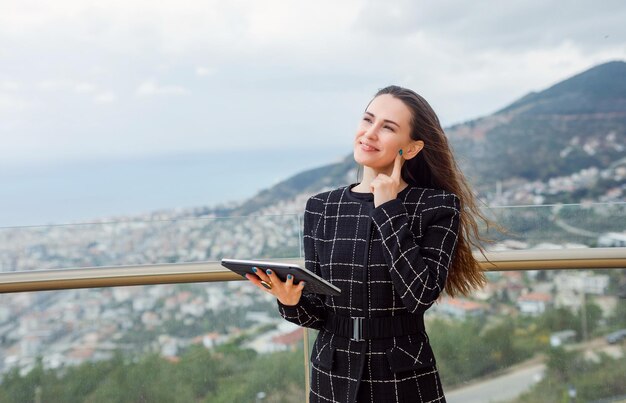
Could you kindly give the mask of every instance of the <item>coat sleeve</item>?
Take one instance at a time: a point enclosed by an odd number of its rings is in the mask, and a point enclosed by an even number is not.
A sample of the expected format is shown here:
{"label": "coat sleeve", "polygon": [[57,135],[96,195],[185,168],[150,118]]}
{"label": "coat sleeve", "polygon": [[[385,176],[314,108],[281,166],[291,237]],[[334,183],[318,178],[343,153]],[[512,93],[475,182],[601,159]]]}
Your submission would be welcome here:
{"label": "coat sleeve", "polygon": [[[326,316],[326,308],[322,299],[316,294],[302,294],[298,304],[292,306],[284,305],[277,299],[279,312],[283,318],[301,326],[317,329],[321,329],[324,324]],[[322,277],[320,268],[319,257],[315,245],[315,235],[323,217],[323,207],[322,200],[312,197],[307,200],[303,222],[303,240],[305,268],[319,276]]]}
{"label": "coat sleeve", "polygon": [[416,240],[416,234],[411,232],[409,218],[404,204],[398,198],[385,202],[372,210],[372,219],[382,238],[383,254],[388,265],[393,284],[404,304],[411,313],[415,313],[430,306],[437,298],[444,288],[448,272],[457,244],[460,221],[460,199],[454,194],[435,195],[433,200],[438,200],[434,217],[428,224],[418,244]]}

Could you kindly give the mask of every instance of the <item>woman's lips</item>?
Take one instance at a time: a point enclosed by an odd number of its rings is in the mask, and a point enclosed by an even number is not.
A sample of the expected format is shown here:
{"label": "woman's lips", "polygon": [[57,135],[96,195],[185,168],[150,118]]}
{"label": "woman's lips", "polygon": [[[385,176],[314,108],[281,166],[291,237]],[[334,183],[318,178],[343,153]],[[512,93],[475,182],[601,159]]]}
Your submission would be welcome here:
{"label": "woman's lips", "polygon": [[360,146],[363,151],[369,152],[380,151],[375,148],[369,146],[363,143],[361,143]]}

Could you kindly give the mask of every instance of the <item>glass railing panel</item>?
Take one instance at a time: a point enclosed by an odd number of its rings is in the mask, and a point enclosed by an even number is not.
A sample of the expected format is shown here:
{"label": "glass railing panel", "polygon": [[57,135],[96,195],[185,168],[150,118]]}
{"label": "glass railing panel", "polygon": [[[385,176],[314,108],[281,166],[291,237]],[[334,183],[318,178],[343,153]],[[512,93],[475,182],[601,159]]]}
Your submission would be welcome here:
{"label": "glass railing panel", "polygon": [[205,284],[167,285],[52,291],[33,293],[0,294],[0,402],[97,402],[143,401],[158,402],[246,402],[263,401],[304,402],[305,378],[302,329],[280,318],[274,298],[245,281]]}
{"label": "glass railing panel", "polygon": [[[233,217],[198,217],[175,219],[133,220],[79,224],[0,228],[0,272],[49,269],[212,261],[217,261],[224,257],[245,258],[292,258],[301,257],[302,214],[286,214]],[[498,242],[488,246],[488,250],[550,248],[626,246],[626,203],[591,203],[571,205],[491,207],[483,209],[486,215],[504,227],[509,232],[505,234],[483,228],[483,233]]]}
{"label": "glass railing panel", "polygon": [[494,230],[482,231],[489,237],[499,242],[495,245],[489,246],[489,250],[524,249],[536,248],[541,249],[587,247],[621,247],[626,246],[626,202],[608,203],[565,204],[549,205],[517,206],[496,206],[484,209],[487,216],[505,228],[509,233],[503,234]]}
{"label": "glass railing panel", "polygon": [[446,393],[448,402],[562,402],[621,401],[626,393],[626,269],[607,270],[574,270],[497,272],[489,273],[490,281],[483,291],[470,298],[443,298],[426,313],[426,324]]}
{"label": "glass railing panel", "polygon": [[[426,326],[435,355],[448,402],[457,403],[509,402],[522,403],[528,402],[599,401],[622,401],[626,393],[626,269],[590,270],[556,270],[494,272],[488,273],[489,281],[485,288],[468,298],[442,298],[428,310],[425,316]],[[318,331],[309,331],[309,348],[311,352]],[[579,399],[569,398],[573,394]]]}
{"label": "glass railing panel", "polygon": [[224,257],[248,259],[277,258],[296,258],[301,256],[301,213],[272,215],[219,218],[190,218],[186,219],[141,221],[136,220],[83,224],[0,228],[0,272],[51,269],[192,262],[217,261]]}
{"label": "glass railing panel", "polygon": [[[292,360],[300,354],[299,382],[284,386],[302,401],[304,394],[304,356],[301,332],[279,317],[274,300],[245,282],[112,288],[0,295],[0,370],[2,374],[0,401],[10,393],[24,393],[27,401],[46,401],[46,393],[66,394],[45,381],[75,373],[93,373],[94,378],[81,381],[70,388],[78,396],[95,396],[91,401],[106,401],[121,380],[144,376],[147,367],[166,362],[168,366],[149,379],[161,379],[176,375],[193,378],[188,368],[186,357],[204,356],[205,350],[191,350],[200,344],[213,355],[207,360],[220,370],[227,368],[242,370],[251,362],[267,369],[251,375],[255,385],[262,385],[263,378],[296,373],[298,365]],[[451,303],[446,307],[443,300],[429,311],[426,320],[445,385],[451,396],[511,372],[526,380],[513,380],[511,388],[496,387],[518,393],[500,400],[513,399],[539,385],[556,385],[547,371],[551,350],[551,337],[576,330],[575,341],[581,346],[623,328],[624,270],[588,271],[581,270],[551,271],[489,272],[490,284],[471,298],[472,304],[464,304],[468,313]],[[206,261],[215,261],[225,257],[265,259],[302,258],[302,215],[293,215],[124,222],[0,229],[0,262],[4,271]],[[598,234],[611,233],[614,240],[625,231],[624,203],[610,204],[493,208],[498,221],[517,236],[500,239],[500,249],[601,246]],[[234,372],[215,372],[220,389],[229,395],[272,401],[277,398],[267,386],[241,386]],[[287,352],[262,352],[274,330],[299,342]],[[549,294],[552,308],[534,316],[533,303],[525,304],[518,298],[533,293]],[[595,307],[576,308],[575,301],[581,297],[574,287],[585,287],[584,297],[609,313],[597,321]],[[205,386],[193,386],[193,399],[221,399]],[[82,390],[92,383],[114,385],[106,395],[90,395],[97,389]],[[190,395],[184,384],[176,394],[181,402]],[[283,354],[280,365],[273,362],[270,354]],[[578,322],[572,320],[562,309],[570,310]],[[115,374],[117,382],[101,374]],[[604,309],[614,304],[616,314]],[[313,331],[308,339],[311,345],[316,338]],[[577,396],[587,396],[579,386]],[[110,368],[122,364],[122,372]],[[211,376],[197,382],[210,383]],[[587,231],[583,236],[573,227]],[[252,327],[255,337],[246,333]],[[173,384],[165,392],[176,390]]]}
{"label": "glass railing panel", "polygon": [[[0,373],[0,401],[116,401],[121,395],[156,401],[183,401],[190,398],[212,401],[263,401],[303,401],[305,392],[302,330],[279,318],[274,299],[244,282],[109,288],[0,295]],[[556,401],[566,394],[576,394],[581,402],[619,396],[626,381],[623,369],[626,335],[625,270],[579,270],[528,272],[489,272],[490,281],[482,295],[453,303],[445,297],[429,310],[426,316],[427,327],[449,402],[487,401],[485,396],[501,401]],[[275,394],[286,389],[294,400],[284,400]],[[315,332],[310,332],[310,345],[315,340]]]}

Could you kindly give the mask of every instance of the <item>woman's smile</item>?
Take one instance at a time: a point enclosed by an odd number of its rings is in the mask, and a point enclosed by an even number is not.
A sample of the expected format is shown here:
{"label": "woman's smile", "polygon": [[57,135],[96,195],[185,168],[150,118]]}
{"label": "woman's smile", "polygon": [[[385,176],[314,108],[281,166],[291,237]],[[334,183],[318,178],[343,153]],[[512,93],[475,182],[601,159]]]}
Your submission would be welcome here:
{"label": "woman's smile", "polygon": [[379,150],[372,146],[371,146],[364,142],[360,142],[361,149],[366,152],[375,152],[379,151]]}

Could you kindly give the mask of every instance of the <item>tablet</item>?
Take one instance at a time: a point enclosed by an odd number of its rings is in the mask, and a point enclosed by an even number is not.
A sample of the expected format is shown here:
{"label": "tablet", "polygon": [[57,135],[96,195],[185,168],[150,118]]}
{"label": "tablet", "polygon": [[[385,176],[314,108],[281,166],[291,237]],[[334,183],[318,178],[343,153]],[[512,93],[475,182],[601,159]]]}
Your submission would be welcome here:
{"label": "tablet", "polygon": [[340,289],[312,272],[295,264],[279,263],[275,262],[251,260],[229,259],[223,258],[220,263],[225,267],[245,278],[245,274],[249,273],[254,274],[252,267],[256,267],[263,270],[270,269],[275,272],[278,277],[284,282],[288,274],[292,274],[296,285],[299,281],[305,281],[305,286],[302,293],[310,293],[330,295],[335,296],[341,293]]}

